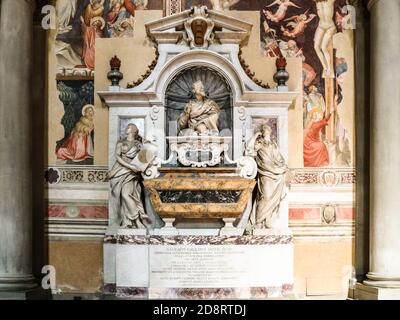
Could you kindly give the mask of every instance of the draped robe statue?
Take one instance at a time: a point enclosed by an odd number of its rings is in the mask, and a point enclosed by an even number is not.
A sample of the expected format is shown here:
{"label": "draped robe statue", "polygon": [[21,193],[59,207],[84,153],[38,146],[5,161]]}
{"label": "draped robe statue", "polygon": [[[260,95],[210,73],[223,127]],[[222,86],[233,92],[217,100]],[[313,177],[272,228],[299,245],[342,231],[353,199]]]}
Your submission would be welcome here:
{"label": "draped robe statue", "polygon": [[220,108],[216,102],[212,100],[206,100],[205,97],[206,96],[203,83],[198,81],[193,84],[193,92],[196,96],[196,100],[190,101],[185,107],[184,111],[178,119],[178,125],[181,136],[204,135],[219,135],[218,123],[220,112]]}
{"label": "draped robe statue", "polygon": [[142,192],[140,171],[133,163],[142,148],[142,140],[138,133],[138,128],[133,124],[129,124],[126,130],[126,137],[122,139],[117,143],[116,150],[116,161],[112,169],[109,173],[112,199],[111,200],[114,207],[114,211],[120,214],[122,228],[145,229],[151,224],[151,220],[145,212],[142,200]]}
{"label": "draped robe statue", "polygon": [[286,181],[286,174],[288,170],[285,160],[281,154],[277,145],[271,138],[272,129],[267,125],[264,125],[261,132],[257,132],[248,144],[247,150],[248,154],[254,156],[258,166],[258,173],[257,194],[256,199],[250,219],[250,224],[251,228],[266,229],[271,229],[276,227],[276,223],[279,217],[279,210],[281,202],[286,196],[287,192]]}

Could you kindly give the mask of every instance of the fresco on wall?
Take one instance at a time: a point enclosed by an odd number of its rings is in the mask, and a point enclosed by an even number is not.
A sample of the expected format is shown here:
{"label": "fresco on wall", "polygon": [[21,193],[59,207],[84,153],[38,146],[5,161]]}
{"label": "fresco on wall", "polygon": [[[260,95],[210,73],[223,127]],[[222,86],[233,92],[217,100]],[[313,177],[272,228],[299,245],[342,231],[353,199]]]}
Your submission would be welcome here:
{"label": "fresco on wall", "polygon": [[347,130],[344,126],[341,117],[342,103],[344,99],[342,85],[348,69],[345,57],[338,57],[335,45],[339,41],[344,41],[343,38],[338,39],[337,34],[349,31],[352,32],[350,12],[346,12],[346,0],[265,0],[261,12],[261,39],[263,54],[267,57],[274,57],[283,56],[289,58],[300,58],[303,62],[303,77],[304,101],[303,105],[304,149],[303,158],[305,167],[346,166],[351,166],[351,149]]}
{"label": "fresco on wall", "polygon": [[57,32],[55,42],[55,47],[58,67],[57,74],[63,76],[81,76],[92,77],[95,64],[95,47],[96,39],[101,38],[124,37],[132,37],[134,32],[135,10],[163,10],[163,0],[57,0],[56,4],[57,20]]}
{"label": "fresco on wall", "polygon": [[259,11],[263,6],[265,4],[265,0],[183,0],[183,8],[188,9],[194,6],[206,6],[210,9],[226,11],[229,10],[255,11]]}
{"label": "fresco on wall", "polygon": [[94,127],[94,105],[93,107],[94,88],[93,81],[57,81],[57,88],[59,91],[59,97],[64,106],[64,115],[61,120],[64,130],[64,136],[61,140],[57,141],[55,151],[58,164],[89,165],[93,165]]}

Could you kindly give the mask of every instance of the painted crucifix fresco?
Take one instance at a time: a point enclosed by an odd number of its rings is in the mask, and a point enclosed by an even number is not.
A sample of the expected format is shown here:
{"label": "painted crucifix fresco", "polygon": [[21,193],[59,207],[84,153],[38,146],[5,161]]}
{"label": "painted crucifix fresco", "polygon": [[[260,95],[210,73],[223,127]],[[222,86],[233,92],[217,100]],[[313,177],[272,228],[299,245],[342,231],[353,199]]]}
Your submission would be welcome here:
{"label": "painted crucifix fresco", "polygon": [[[339,57],[338,48],[342,47],[346,37],[337,37],[336,35],[352,28],[348,23],[350,12],[345,11],[348,6],[346,0],[266,0],[261,11],[261,40],[264,56],[271,57],[301,58],[303,67],[303,79],[304,99],[303,103],[304,151],[304,167],[343,166],[351,166],[351,151],[348,131],[344,124],[342,109],[344,105],[343,84],[348,68],[348,64],[345,57]],[[346,45],[352,46],[352,38],[351,34]]]}

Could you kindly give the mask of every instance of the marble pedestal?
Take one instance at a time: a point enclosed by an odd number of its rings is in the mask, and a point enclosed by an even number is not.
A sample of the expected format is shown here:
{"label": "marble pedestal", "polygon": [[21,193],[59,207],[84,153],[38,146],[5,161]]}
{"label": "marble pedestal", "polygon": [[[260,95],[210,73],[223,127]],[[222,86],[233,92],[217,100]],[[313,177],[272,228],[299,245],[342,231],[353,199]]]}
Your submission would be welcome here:
{"label": "marble pedestal", "polygon": [[293,286],[293,239],[290,234],[251,236],[161,236],[137,235],[134,230],[129,230],[106,236],[105,241],[105,261],[114,261],[114,265],[105,265],[105,293],[114,295],[118,298],[139,299],[256,299],[282,298],[291,293]]}
{"label": "marble pedestal", "polygon": [[358,283],[354,291],[352,298],[356,300],[400,300],[400,288],[389,288],[375,287],[368,285]]}

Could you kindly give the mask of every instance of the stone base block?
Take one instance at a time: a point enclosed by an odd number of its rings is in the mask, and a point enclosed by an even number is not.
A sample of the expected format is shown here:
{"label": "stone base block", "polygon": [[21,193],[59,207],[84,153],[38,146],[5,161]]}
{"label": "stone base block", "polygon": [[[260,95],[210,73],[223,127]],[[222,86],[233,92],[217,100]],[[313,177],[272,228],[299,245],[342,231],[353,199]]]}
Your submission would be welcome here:
{"label": "stone base block", "polygon": [[384,288],[376,287],[359,283],[358,283],[354,291],[354,299],[357,300],[400,300],[400,288]]}
{"label": "stone base block", "polygon": [[222,236],[242,236],[244,232],[244,229],[237,228],[233,225],[236,219],[232,218],[224,218],[223,220],[225,224],[225,225],[220,231],[219,235]]}
{"label": "stone base block", "polygon": [[293,240],[291,235],[231,236],[148,236],[126,235],[105,240],[105,246],[110,245],[109,241],[114,241],[115,249],[115,256],[105,249],[105,260],[110,264],[115,264],[115,269],[109,268],[104,271],[115,272],[112,276],[105,274],[105,279],[115,279],[115,283],[111,282],[104,286],[104,294],[113,295],[122,299],[271,299],[284,298],[291,293],[293,285]]}

